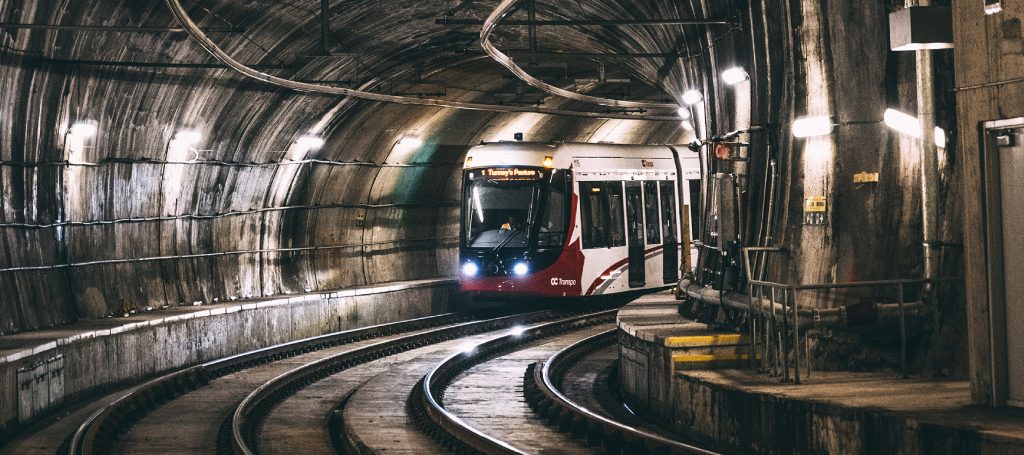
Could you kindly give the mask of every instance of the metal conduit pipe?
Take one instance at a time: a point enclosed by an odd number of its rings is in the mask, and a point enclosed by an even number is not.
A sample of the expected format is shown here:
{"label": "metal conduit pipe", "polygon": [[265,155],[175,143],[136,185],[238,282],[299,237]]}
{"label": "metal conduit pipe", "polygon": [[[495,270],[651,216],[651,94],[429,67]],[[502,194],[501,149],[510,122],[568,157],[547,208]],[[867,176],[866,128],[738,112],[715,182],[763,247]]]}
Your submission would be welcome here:
{"label": "metal conduit pipe", "polygon": [[[897,320],[900,316],[900,303],[875,303],[868,305],[852,305],[823,309],[798,307],[799,328],[820,328],[831,327],[836,328],[866,325],[887,320]],[[777,302],[773,304],[769,299],[760,299],[760,304],[756,303],[757,298],[737,293],[723,293],[710,287],[699,286],[684,278],[679,285],[679,290],[687,296],[706,304],[721,305],[732,309],[769,316],[781,316],[788,313],[785,306]],[[921,301],[903,302],[903,310],[908,314],[914,315],[924,313],[925,303]]]}
{"label": "metal conduit pipe", "polygon": [[483,23],[480,33],[480,39],[482,47],[495,61],[508,69],[521,80],[533,87],[552,95],[595,104],[624,108],[633,108],[676,111],[680,106],[676,104],[618,100],[587,95],[560,88],[546,83],[534,77],[519,66],[507,55],[498,50],[488,39],[498,23],[511,12],[518,0],[504,0],[489,16]]}
{"label": "metal conduit pipe", "polygon": [[199,44],[218,60],[245,76],[281,87],[302,92],[347,96],[374,101],[406,105],[416,105],[481,111],[519,113],[530,113],[604,119],[625,119],[663,121],[678,121],[678,115],[634,115],[565,110],[532,106],[517,106],[462,102],[438,99],[409,97],[383,94],[314,83],[301,82],[264,73],[237,61],[211,40],[189,16],[179,0],[165,0],[166,5],[182,26]]}
{"label": "metal conduit pipe", "polygon": [[[939,262],[938,215],[939,208],[938,195],[938,178],[937,149],[934,137],[936,126],[934,91],[934,77],[932,63],[932,51],[927,49],[916,50],[916,91],[918,115],[922,132],[920,144],[921,148],[920,173],[922,193],[921,197],[924,277],[929,280],[938,276]],[[930,6],[930,0],[909,0],[906,6]],[[932,287],[926,284],[925,292],[932,293]]]}

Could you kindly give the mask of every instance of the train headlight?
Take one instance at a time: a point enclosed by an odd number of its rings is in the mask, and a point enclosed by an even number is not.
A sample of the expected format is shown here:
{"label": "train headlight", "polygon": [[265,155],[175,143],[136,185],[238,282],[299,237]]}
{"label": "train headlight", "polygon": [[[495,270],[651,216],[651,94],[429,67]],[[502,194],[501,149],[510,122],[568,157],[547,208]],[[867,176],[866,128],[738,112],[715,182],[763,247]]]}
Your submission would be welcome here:
{"label": "train headlight", "polygon": [[526,275],[529,271],[528,265],[524,262],[517,262],[513,267],[513,273],[518,276],[522,276]]}
{"label": "train headlight", "polygon": [[479,267],[476,263],[472,262],[465,262],[461,268],[463,275],[471,277],[476,276],[479,272]]}

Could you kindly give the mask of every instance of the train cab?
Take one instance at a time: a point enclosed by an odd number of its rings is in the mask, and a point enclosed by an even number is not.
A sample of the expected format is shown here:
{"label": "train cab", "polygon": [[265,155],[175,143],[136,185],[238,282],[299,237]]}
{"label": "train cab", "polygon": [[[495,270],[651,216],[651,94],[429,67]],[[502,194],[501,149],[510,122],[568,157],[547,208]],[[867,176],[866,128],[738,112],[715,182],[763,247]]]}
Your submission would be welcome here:
{"label": "train cab", "polygon": [[471,149],[466,156],[463,177],[459,265],[461,289],[473,296],[490,298],[573,297],[662,289],[677,282],[684,249],[688,249],[688,223],[681,222],[680,185],[683,168],[696,166],[695,157],[682,156],[674,147],[603,144],[503,142],[482,144]]}

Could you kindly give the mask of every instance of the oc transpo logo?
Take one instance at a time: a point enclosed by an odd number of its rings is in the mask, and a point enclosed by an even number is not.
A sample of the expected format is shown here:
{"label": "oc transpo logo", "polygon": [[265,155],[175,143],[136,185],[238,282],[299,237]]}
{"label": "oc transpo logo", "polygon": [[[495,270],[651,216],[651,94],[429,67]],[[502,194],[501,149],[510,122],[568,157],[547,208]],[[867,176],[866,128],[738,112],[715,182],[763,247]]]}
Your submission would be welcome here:
{"label": "oc transpo logo", "polygon": [[550,278],[550,286],[575,286],[578,280],[572,280],[555,277]]}

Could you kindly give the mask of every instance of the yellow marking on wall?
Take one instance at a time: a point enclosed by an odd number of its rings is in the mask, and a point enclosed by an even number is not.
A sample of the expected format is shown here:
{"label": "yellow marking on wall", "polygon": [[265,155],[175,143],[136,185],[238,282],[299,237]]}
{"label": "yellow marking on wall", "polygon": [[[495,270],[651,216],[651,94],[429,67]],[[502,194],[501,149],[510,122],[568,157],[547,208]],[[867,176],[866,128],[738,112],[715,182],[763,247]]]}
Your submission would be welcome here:
{"label": "yellow marking on wall", "polygon": [[704,362],[721,361],[746,360],[750,358],[750,354],[740,353],[725,353],[721,354],[674,354],[671,360],[675,363],[693,363]]}
{"label": "yellow marking on wall", "polygon": [[664,341],[664,346],[669,348],[684,347],[707,346],[712,346],[733,344],[737,344],[743,342],[742,338],[742,334],[719,334],[717,335],[702,335],[684,336],[666,337]]}

